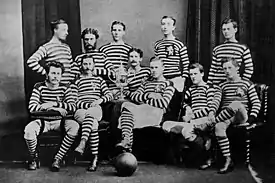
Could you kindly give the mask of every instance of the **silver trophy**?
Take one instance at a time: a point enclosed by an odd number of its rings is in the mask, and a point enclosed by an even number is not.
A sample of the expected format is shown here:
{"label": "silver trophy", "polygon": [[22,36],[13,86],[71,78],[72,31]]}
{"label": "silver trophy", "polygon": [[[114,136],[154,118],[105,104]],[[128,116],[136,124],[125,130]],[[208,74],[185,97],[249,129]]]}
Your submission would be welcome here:
{"label": "silver trophy", "polygon": [[112,70],[111,73],[113,74],[109,75],[108,76],[110,81],[111,81],[116,84],[116,85],[120,90],[120,95],[118,99],[123,100],[125,97],[123,93],[124,89],[129,83],[130,82],[131,82],[133,78],[131,79],[128,78],[128,74],[129,74],[123,66],[121,62],[120,67],[117,68]]}

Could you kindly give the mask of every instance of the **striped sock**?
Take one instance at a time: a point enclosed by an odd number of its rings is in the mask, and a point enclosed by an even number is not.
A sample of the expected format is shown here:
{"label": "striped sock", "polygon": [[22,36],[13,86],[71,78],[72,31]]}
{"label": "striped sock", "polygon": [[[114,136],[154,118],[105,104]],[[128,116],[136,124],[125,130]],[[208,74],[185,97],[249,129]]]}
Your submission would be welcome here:
{"label": "striped sock", "polygon": [[33,140],[25,139],[29,153],[30,157],[33,159],[37,158],[36,148],[37,146],[37,139],[31,139]]}
{"label": "striped sock", "polygon": [[222,110],[216,118],[216,122],[219,123],[217,122],[221,122],[231,119],[235,114],[235,112],[230,108],[226,108]]}
{"label": "striped sock", "polygon": [[89,115],[87,115],[84,120],[82,124],[82,134],[81,139],[85,139],[85,141],[87,141],[90,135],[92,130],[93,122],[95,120],[94,117],[93,117]]}
{"label": "striped sock", "polygon": [[63,140],[61,144],[60,148],[55,157],[55,159],[57,159],[62,160],[64,156],[67,152],[73,143],[75,138],[75,136],[72,136],[68,134],[67,133]]}
{"label": "striped sock", "polygon": [[89,142],[90,150],[93,155],[97,155],[98,153],[99,139],[99,135],[98,130],[92,130],[90,135],[89,138]]}
{"label": "striped sock", "polygon": [[231,156],[230,152],[230,148],[229,139],[226,137],[219,137],[217,138],[219,146],[224,157],[228,157]]}
{"label": "striped sock", "polygon": [[123,138],[128,138],[130,141],[132,145],[132,139],[131,137],[133,132],[134,124],[133,114],[128,110],[125,108],[122,109],[121,118],[121,124],[122,134]]}

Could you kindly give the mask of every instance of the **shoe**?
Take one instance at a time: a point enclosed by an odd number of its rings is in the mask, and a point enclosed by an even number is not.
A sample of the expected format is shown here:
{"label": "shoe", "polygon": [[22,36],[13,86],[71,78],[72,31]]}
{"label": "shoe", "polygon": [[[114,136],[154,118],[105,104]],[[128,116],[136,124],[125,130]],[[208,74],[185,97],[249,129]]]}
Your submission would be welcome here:
{"label": "shoe", "polygon": [[93,172],[97,170],[97,168],[98,156],[96,155],[95,154],[87,169],[87,171]]}
{"label": "shoe", "polygon": [[35,170],[39,168],[40,168],[40,161],[38,159],[35,159],[28,161],[28,170]]}
{"label": "shoe", "polygon": [[79,145],[78,146],[75,150],[77,152],[82,155],[83,155],[85,149],[86,143],[85,141],[81,140]]}
{"label": "shoe", "polygon": [[226,157],[225,163],[223,168],[222,168],[217,172],[220,174],[225,174],[229,172],[233,171],[234,167],[234,165],[232,159],[230,157]]}
{"label": "shoe", "polygon": [[199,167],[200,170],[205,170],[211,167],[213,162],[213,160],[212,159],[208,159],[205,163],[200,166]]}
{"label": "shoe", "polygon": [[61,160],[57,159],[54,159],[54,163],[53,161],[51,168],[53,172],[58,172],[60,170]]}
{"label": "shoe", "polygon": [[124,152],[131,152],[132,151],[131,147],[131,143],[129,139],[128,138],[124,138],[121,142],[116,145],[116,148],[120,149]]}

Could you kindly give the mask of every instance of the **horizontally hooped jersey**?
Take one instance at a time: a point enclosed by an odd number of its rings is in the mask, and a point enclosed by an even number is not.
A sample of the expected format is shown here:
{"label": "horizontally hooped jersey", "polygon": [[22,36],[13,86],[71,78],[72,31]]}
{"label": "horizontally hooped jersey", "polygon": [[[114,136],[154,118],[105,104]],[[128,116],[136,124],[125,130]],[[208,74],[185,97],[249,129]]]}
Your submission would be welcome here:
{"label": "horizontally hooped jersey", "polygon": [[162,39],[162,40],[157,41],[154,46],[154,50],[155,56],[156,56],[162,59],[164,63],[164,76],[169,79],[171,79],[175,77],[181,76],[185,78],[188,78],[189,70],[188,72],[189,60],[188,55],[187,48],[182,42],[177,39],[173,40],[166,40]]}

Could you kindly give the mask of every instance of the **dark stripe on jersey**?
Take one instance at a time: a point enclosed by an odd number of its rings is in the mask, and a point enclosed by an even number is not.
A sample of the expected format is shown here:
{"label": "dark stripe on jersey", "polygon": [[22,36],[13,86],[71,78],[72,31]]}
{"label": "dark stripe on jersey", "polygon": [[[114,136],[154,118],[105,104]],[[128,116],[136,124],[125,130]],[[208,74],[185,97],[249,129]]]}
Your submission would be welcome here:
{"label": "dark stripe on jersey", "polygon": [[119,67],[121,63],[126,68],[128,64],[128,57],[129,51],[133,47],[125,43],[120,45],[116,45],[111,43],[108,44],[104,45],[99,49],[100,51],[101,52],[107,55],[108,61],[107,61],[109,65],[110,62],[113,66],[118,67]]}
{"label": "dark stripe on jersey", "polygon": [[217,92],[221,95],[216,97],[215,96],[215,100],[221,100],[221,106],[220,104],[221,109],[223,109],[230,105],[233,101],[240,101],[245,107],[247,111],[250,111],[250,115],[257,117],[258,114],[260,110],[261,105],[257,94],[254,85],[249,82],[244,80],[239,80],[241,81],[237,81],[233,82],[227,81],[221,84],[220,87],[220,92]]}
{"label": "dark stripe on jersey", "polygon": [[242,74],[241,72],[240,75],[243,79],[245,79],[249,80],[251,77],[253,73],[253,64],[251,55],[250,51],[247,46],[238,43],[228,42],[215,47],[213,50],[212,57],[212,61],[209,73],[208,79],[208,83],[217,84],[221,83],[222,81],[226,80],[226,76],[224,73],[222,66],[221,59],[225,57],[231,57],[235,58],[241,68],[242,64],[244,69]]}
{"label": "dark stripe on jersey", "polygon": [[[135,91],[136,92],[131,93],[130,98],[132,101],[139,103],[145,103],[150,105],[154,107],[160,108],[166,111],[167,108],[174,94],[175,90],[176,89],[172,86],[170,81],[148,81],[144,83]],[[158,93],[162,96],[161,97],[160,99],[156,99],[148,98],[148,97],[150,93]]]}
{"label": "dark stripe on jersey", "polygon": [[86,109],[90,107],[90,104],[96,100],[101,98],[103,99],[103,103],[107,102],[113,99],[113,95],[112,94],[109,90],[106,84],[106,82],[100,77],[92,76],[90,77],[80,77],[75,83],[75,90],[74,90],[77,94],[77,108],[82,108]]}
{"label": "dark stripe on jersey", "polygon": [[195,119],[207,116],[210,110],[211,110],[215,111],[213,106],[213,102],[214,92],[215,92],[214,88],[209,86],[210,85],[205,85],[197,86],[193,85],[186,91],[185,95],[185,99],[186,101],[190,101],[190,104],[189,104],[192,110],[195,117]]}
{"label": "dark stripe on jersey", "polygon": [[129,79],[128,87],[130,92],[136,91],[138,89],[142,82],[146,81],[149,77],[151,73],[150,69],[148,68],[141,68],[141,70],[139,72],[135,73],[131,72],[130,68],[128,71],[128,81]]}
{"label": "dark stripe on jersey", "polygon": [[[120,45],[112,44],[113,43],[109,43],[107,44],[102,46],[99,50],[101,52],[107,55],[107,63],[108,67],[110,65],[116,67],[120,67],[122,63],[125,69],[128,65],[128,57],[129,51],[133,47],[125,43]],[[116,85],[111,81],[107,81],[107,86],[108,84],[109,89],[117,89]]]}
{"label": "dark stripe on jersey", "polygon": [[45,82],[39,82],[41,83],[36,83],[32,92],[32,93],[29,104],[29,111],[32,112],[41,111],[41,104],[49,102],[57,102],[57,106],[53,106],[55,107],[62,108],[66,110],[71,112],[75,111],[75,101],[70,87],[66,87],[68,85],[60,84],[58,88],[54,89],[51,89],[46,86]]}
{"label": "dark stripe on jersey", "polygon": [[32,70],[44,75],[46,73],[42,65],[39,63],[41,60],[45,60],[45,62],[52,61],[56,61],[62,63],[64,66],[65,70],[62,76],[61,82],[66,84],[67,83],[71,82],[75,77],[75,71],[73,70],[77,70],[77,65],[74,64],[72,58],[71,50],[69,46],[67,44],[63,43],[55,43],[49,42],[39,47],[39,49],[27,60],[27,64]]}
{"label": "dark stripe on jersey", "polygon": [[[164,39],[157,41],[154,46],[155,57],[156,56],[162,59],[163,59],[165,68],[164,71],[164,76],[168,78],[172,78],[181,75],[186,78],[188,77],[188,72],[189,60],[188,55],[187,48],[182,42],[177,39],[173,40],[162,40]],[[182,71],[181,73],[180,65],[180,61],[182,65]]]}

